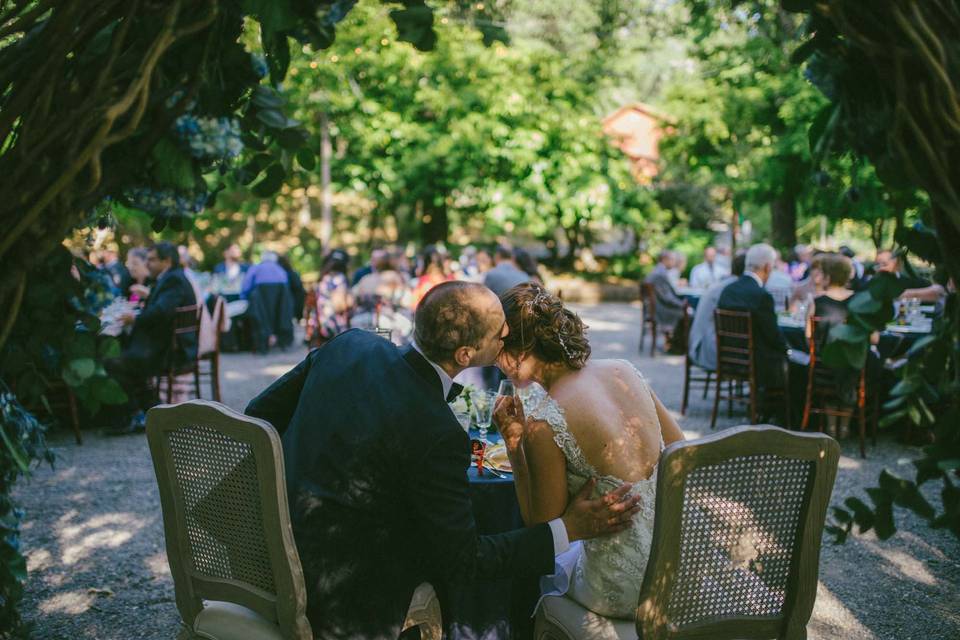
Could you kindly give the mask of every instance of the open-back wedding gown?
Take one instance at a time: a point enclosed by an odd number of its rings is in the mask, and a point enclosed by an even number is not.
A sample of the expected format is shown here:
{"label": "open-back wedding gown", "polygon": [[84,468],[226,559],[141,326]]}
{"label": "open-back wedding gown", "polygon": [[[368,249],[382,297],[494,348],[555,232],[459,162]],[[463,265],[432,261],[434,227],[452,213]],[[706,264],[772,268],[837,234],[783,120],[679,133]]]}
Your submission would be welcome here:
{"label": "open-back wedding gown", "polygon": [[[641,510],[634,516],[631,528],[617,534],[588,540],[576,547],[579,551],[558,560],[558,573],[543,590],[548,595],[566,594],[590,610],[608,617],[634,618],[640,587],[649,557],[653,533],[656,491],[656,466],[650,478],[633,483],[631,495],[642,495]],[[563,410],[540,385],[532,385],[521,394],[526,416],[547,422],[552,429],[556,443],[564,453],[569,496],[573,497],[590,477],[598,478],[593,497],[604,494],[622,485],[623,481],[613,476],[601,475],[586,459],[574,436],[568,429]],[[648,401],[638,408],[642,419],[658,430],[661,453],[665,446],[652,393],[642,374],[628,361],[648,393],[643,396]]]}

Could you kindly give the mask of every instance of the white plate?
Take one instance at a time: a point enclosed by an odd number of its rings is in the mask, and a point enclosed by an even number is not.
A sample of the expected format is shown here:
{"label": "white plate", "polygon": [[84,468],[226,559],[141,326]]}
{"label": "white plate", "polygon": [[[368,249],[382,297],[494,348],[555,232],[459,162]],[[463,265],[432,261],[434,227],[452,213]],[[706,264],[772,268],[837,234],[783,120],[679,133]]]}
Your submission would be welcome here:
{"label": "white plate", "polygon": [[895,333],[904,333],[927,334],[932,333],[932,328],[926,327],[919,327],[907,325],[904,326],[891,324],[886,326],[887,331]]}

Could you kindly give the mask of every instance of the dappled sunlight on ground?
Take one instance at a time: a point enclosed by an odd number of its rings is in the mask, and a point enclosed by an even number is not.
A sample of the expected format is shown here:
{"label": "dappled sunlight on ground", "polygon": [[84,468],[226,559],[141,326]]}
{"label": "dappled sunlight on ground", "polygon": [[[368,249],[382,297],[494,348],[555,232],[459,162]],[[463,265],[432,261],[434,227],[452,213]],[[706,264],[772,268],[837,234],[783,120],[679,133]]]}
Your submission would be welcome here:
{"label": "dappled sunlight on ground", "polygon": [[[21,541],[30,573],[24,607],[25,618],[36,625],[33,637],[108,640],[169,640],[176,636],[179,621],[165,549],[162,521],[154,471],[143,435],[107,439],[89,430],[83,446],[76,446],[68,433],[57,434],[54,441],[58,459],[55,469],[40,466],[29,481],[17,486],[16,498],[27,512]],[[928,637],[924,629],[943,629],[942,638],[960,638],[960,542],[942,530],[930,530],[917,517],[897,511],[898,534],[887,541],[878,541],[874,533],[854,534],[845,546],[834,546],[826,538],[821,553],[819,594],[808,630],[810,640],[858,639],[887,640]],[[648,347],[638,355],[640,307],[623,304],[577,305],[590,329],[590,341],[596,358],[626,358],[635,364],[690,439],[747,422],[744,409],[737,406],[731,419],[722,408],[714,431],[708,427],[713,398],[702,399],[702,390],[692,389],[687,416],[679,416],[683,376],[683,358],[659,353],[650,359]],[[910,477],[919,448],[903,446],[882,433],[878,447],[868,446],[866,460],[859,458],[855,439],[845,439],[832,503],[837,504],[851,494],[867,499],[862,488],[874,484],[884,466]],[[260,356],[249,354],[225,354],[222,360],[224,404],[241,411],[254,396],[304,358],[307,350],[298,344],[293,350]],[[939,505],[938,486],[924,486],[924,496]]]}
{"label": "dappled sunlight on ground", "polygon": [[73,615],[77,615],[83,613],[88,610],[95,600],[97,596],[89,591],[83,591],[75,590],[60,593],[46,599],[39,604],[40,611],[48,615],[58,613]]}

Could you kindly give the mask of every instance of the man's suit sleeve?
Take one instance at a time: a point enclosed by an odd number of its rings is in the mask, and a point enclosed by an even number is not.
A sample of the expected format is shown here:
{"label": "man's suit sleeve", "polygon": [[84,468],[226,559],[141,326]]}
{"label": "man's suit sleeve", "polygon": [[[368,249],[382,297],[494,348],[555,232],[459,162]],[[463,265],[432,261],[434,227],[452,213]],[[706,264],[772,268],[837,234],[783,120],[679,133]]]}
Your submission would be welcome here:
{"label": "man's suit sleeve", "polygon": [[245,410],[245,414],[265,420],[271,424],[282,437],[286,430],[298,405],[301,393],[310,370],[312,353],[306,357],[296,367],[289,371],[263,391],[248,404]]}
{"label": "man's suit sleeve", "polygon": [[778,327],[773,298],[769,292],[763,290],[759,291],[757,312],[753,314],[757,334],[761,341],[772,351],[785,354],[787,347],[786,343]]}
{"label": "man's suit sleeve", "polygon": [[683,306],[684,300],[677,295],[669,279],[664,275],[660,275],[653,280],[653,284],[656,290],[658,299],[656,303],[671,307],[679,308]]}
{"label": "man's suit sleeve", "polygon": [[553,537],[549,525],[543,524],[495,535],[481,536],[477,534],[469,491],[469,482],[465,472],[470,460],[468,445],[462,432],[452,432],[439,438],[416,468],[418,472],[411,477],[408,493],[412,510],[410,516],[419,523],[427,556],[429,575],[433,578],[458,582],[518,576],[537,576],[551,573],[554,567]]}
{"label": "man's suit sleeve", "polygon": [[157,284],[152,296],[157,296],[149,302],[134,322],[141,327],[149,327],[162,324],[169,325],[173,320],[176,309],[182,300],[180,287],[177,286],[177,282],[168,280],[161,285]]}

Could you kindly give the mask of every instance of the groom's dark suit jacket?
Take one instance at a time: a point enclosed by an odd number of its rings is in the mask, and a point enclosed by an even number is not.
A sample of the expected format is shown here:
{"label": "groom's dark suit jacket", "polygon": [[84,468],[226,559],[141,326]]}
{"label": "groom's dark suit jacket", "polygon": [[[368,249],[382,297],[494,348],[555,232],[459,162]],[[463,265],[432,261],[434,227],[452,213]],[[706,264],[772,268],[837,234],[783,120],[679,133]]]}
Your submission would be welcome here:
{"label": "groom's dark suit jacket", "polygon": [[470,461],[469,440],[445,402],[439,377],[429,363],[412,348],[402,350],[373,333],[351,329],[315,351],[251,402],[246,413],[268,420],[282,435],[287,483],[293,527],[308,589],[308,615],[317,638],[397,638],[415,587],[421,582],[445,583],[486,578],[548,574],[553,568],[553,540],[548,524],[492,536],[479,536],[474,525],[466,470]]}

